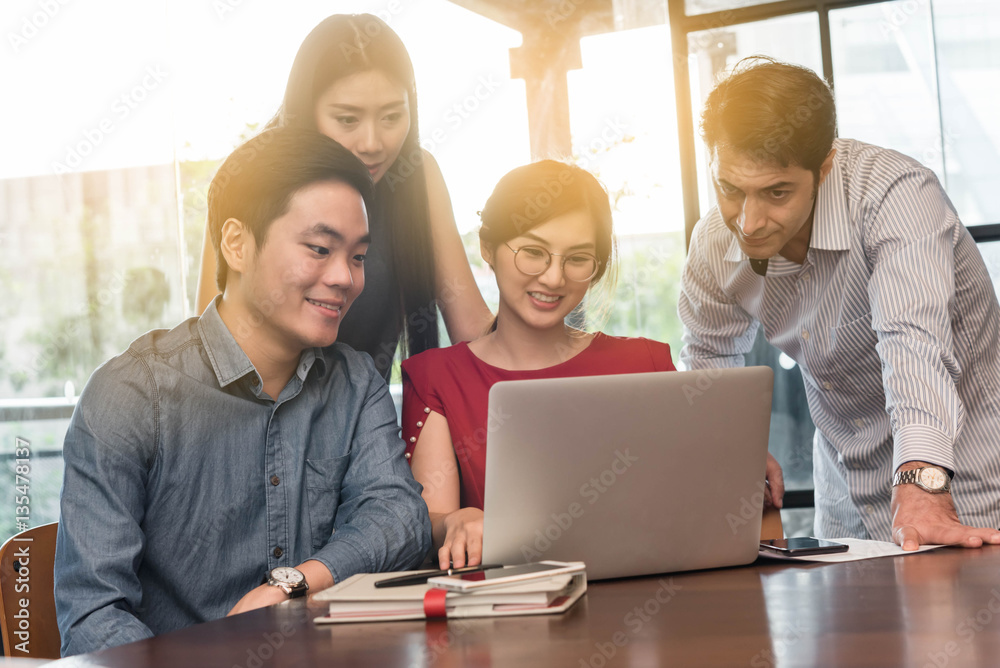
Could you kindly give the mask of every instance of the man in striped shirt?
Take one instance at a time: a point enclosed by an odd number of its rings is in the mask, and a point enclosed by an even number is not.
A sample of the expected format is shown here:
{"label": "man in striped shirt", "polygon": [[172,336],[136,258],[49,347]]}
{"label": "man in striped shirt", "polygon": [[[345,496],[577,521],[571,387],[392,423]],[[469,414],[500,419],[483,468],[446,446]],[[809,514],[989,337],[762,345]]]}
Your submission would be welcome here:
{"label": "man in striped shirt", "polygon": [[[709,94],[702,117],[702,135],[711,153],[711,168],[718,204],[695,228],[683,274],[679,310],[685,329],[681,362],[687,369],[742,365],[760,324],[768,340],[800,364],[816,432],[814,446],[816,532],[820,536],[892,540],[908,551],[933,542],[977,547],[1000,540],[1000,425],[1000,308],[981,255],[932,171],[894,151],[835,137],[836,115],[832,94],[825,82],[808,69],[757,57],[745,60]],[[772,458],[767,471],[780,498],[780,469]]]}

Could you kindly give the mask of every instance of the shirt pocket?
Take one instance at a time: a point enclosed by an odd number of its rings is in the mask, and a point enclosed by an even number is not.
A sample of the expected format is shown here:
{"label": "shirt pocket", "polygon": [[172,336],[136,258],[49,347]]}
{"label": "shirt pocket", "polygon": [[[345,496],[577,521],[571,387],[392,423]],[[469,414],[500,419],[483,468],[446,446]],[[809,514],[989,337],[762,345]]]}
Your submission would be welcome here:
{"label": "shirt pocket", "polygon": [[839,385],[849,394],[861,394],[871,396],[883,396],[882,365],[876,347],[878,340],[876,333],[872,329],[872,313],[868,312],[843,325],[830,329],[831,352],[837,368],[837,374],[841,379]]}
{"label": "shirt pocket", "polygon": [[305,465],[308,514],[310,519],[312,548],[315,552],[327,543],[332,535],[344,478],[349,465],[350,455],[327,459],[305,459]]}

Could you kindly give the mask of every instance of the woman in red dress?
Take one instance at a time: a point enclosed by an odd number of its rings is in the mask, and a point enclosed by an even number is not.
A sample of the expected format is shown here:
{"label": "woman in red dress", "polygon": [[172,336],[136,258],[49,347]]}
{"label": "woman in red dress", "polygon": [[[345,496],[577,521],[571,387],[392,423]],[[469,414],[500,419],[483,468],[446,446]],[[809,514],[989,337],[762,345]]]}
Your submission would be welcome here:
{"label": "woman in red dress", "polygon": [[614,242],[608,194],[594,177],[581,168],[553,161],[541,161],[513,170],[501,179],[481,214],[481,254],[495,273],[500,295],[498,313],[491,330],[481,338],[447,348],[428,350],[403,362],[404,403],[403,430],[413,474],[423,486],[441,567],[480,563],[482,548],[486,434],[502,416],[488,416],[488,391],[498,381],[674,370],[668,345],[642,338],[624,338],[582,331],[569,325],[565,319],[583,300],[589,289],[611,273]]}

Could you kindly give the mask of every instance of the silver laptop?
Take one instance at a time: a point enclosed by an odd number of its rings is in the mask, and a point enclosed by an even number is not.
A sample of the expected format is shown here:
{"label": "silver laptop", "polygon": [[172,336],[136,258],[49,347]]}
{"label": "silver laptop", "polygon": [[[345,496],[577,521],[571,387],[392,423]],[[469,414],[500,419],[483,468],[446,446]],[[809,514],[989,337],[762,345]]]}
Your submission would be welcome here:
{"label": "silver laptop", "polygon": [[483,562],[512,564],[547,559],[586,562],[589,580],[748,564],[758,553],[774,372],[765,366],[722,370],[650,373],[502,382],[492,387],[489,397],[490,430],[487,436]]}

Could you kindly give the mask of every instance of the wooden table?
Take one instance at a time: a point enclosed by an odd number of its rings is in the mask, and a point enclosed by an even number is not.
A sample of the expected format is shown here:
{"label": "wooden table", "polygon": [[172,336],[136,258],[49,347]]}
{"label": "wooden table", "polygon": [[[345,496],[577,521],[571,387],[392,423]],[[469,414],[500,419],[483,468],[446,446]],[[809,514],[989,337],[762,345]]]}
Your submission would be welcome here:
{"label": "wooden table", "polygon": [[74,665],[189,668],[207,666],[250,668],[304,666],[490,666],[600,668],[607,666],[860,666],[913,666],[917,667],[1000,666],[1000,545],[976,550],[946,548],[913,555],[837,564],[787,565],[761,561],[747,567],[592,583],[586,596],[566,615],[462,620],[449,622],[405,622],[315,626],[310,620],[325,610],[321,604],[300,600],[197,626],[144,641],[73,659]]}

